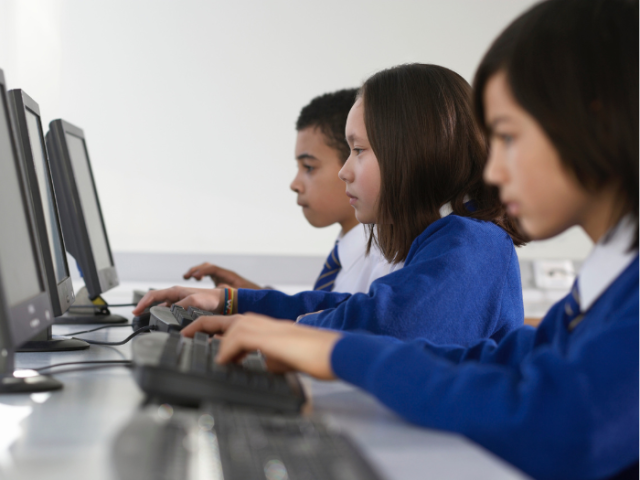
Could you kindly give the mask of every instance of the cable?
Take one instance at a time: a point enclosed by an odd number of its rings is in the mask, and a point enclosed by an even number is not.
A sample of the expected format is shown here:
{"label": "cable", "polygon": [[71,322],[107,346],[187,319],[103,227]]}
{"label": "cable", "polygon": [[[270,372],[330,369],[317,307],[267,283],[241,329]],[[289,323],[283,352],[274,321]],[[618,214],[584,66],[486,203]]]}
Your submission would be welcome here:
{"label": "cable", "polygon": [[137,303],[115,304],[106,304],[106,303],[102,305],[72,305],[68,308],[71,309],[85,309],[92,308],[98,310],[114,307],[132,307],[137,306]]}
{"label": "cable", "polygon": [[78,338],[72,337],[72,338],[83,341],[90,344],[114,346],[123,345],[129,341],[134,337],[140,334],[149,331],[157,329],[155,326],[147,326],[139,329],[135,331],[127,338],[120,342],[103,342],[97,341]]}
{"label": "cable", "polygon": [[126,323],[126,324],[104,325],[93,329],[82,331],[67,333],[63,335],[65,336],[69,336],[76,335],[93,332],[96,331],[107,328],[124,327],[129,327],[133,325],[130,323]]}
{"label": "cable", "polygon": [[59,363],[37,368],[26,368],[29,370],[33,370],[39,372],[43,370],[47,370],[52,368],[56,368],[62,366],[72,365],[89,364],[111,364],[115,365],[120,364],[128,365],[133,362],[130,360],[97,360],[93,361],[89,361],[71,362]]}
{"label": "cable", "polygon": [[131,364],[121,364],[119,365],[114,364],[110,365],[99,365],[89,366],[85,368],[73,368],[65,370],[54,372],[49,374],[57,375],[79,371],[84,371],[105,368],[110,368],[116,366],[121,366],[127,368],[131,368]]}

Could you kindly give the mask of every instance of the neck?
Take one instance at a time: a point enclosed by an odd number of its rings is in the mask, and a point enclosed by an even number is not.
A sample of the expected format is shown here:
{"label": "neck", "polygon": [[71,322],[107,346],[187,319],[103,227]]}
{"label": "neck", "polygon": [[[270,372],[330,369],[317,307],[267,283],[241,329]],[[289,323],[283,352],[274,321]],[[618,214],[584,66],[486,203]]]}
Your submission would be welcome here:
{"label": "neck", "polygon": [[584,215],[584,220],[579,224],[595,244],[606,234],[608,230],[616,224],[622,216],[616,197],[614,189],[606,189],[596,195]]}
{"label": "neck", "polygon": [[359,223],[357,219],[356,220],[355,215],[351,217],[340,222],[338,223],[341,225],[342,229],[342,235],[344,235],[354,228],[355,226],[360,224]]}

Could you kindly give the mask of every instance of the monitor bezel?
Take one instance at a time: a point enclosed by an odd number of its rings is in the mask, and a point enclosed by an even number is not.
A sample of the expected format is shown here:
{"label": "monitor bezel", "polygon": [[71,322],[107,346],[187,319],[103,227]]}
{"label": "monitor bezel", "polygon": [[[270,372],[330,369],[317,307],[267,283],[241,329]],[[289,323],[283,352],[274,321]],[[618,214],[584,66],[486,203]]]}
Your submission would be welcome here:
{"label": "monitor bezel", "polygon": [[[48,284],[54,316],[60,316],[67,311],[74,302],[75,298],[70,271],[66,256],[66,250],[58,208],[58,204],[51,174],[51,167],[45,142],[44,131],[39,106],[27,93],[19,89],[15,89],[8,92],[16,119],[17,134],[22,148],[23,160],[33,204],[34,217],[42,248],[42,254],[45,274]],[[66,276],[58,283],[54,266],[54,253],[51,249],[47,231],[44,210],[44,203],[40,193],[39,180],[36,171],[27,119],[28,111],[37,117],[39,136],[45,158],[45,177],[53,196],[55,221],[58,226],[60,244],[63,250],[63,259]]]}
{"label": "monitor bezel", "polygon": [[[0,326],[3,339],[8,332],[12,342],[10,349],[13,350],[53,324],[54,320],[47,283],[44,277],[42,257],[40,251],[33,214],[33,208],[30,197],[27,192],[26,176],[21,159],[17,141],[15,123],[12,113],[3,72],[0,69],[0,94],[3,98],[6,110],[0,114],[5,115],[10,131],[10,140],[16,169],[19,179],[23,210],[27,221],[38,278],[41,292],[32,297],[13,306],[8,305],[4,285],[5,279],[0,278],[0,308],[6,321],[0,320]],[[6,351],[2,351],[0,355],[6,356]],[[4,344],[3,350],[8,347]]]}
{"label": "monitor bezel", "polygon": [[[85,284],[91,299],[96,299],[100,294],[117,286],[119,282],[107,232],[90,160],[85,136],[82,129],[62,119],[56,119],[49,123],[49,132],[46,137],[54,184],[58,193],[59,211],[65,240],[67,245],[67,249],[79,264]],[[97,268],[79,193],[66,139],[67,133],[80,138],[83,142],[91,184],[96,201],[103,233],[111,265],[102,269]]]}

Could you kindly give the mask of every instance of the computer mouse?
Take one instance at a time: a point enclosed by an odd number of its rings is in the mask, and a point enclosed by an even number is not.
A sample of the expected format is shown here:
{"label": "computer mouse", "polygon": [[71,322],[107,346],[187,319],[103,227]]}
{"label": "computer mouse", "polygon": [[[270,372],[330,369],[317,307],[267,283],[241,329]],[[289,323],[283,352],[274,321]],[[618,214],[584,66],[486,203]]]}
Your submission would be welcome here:
{"label": "computer mouse", "polygon": [[150,310],[147,309],[140,315],[133,318],[132,323],[132,328],[134,331],[140,328],[147,326],[149,326],[151,313],[150,314]]}

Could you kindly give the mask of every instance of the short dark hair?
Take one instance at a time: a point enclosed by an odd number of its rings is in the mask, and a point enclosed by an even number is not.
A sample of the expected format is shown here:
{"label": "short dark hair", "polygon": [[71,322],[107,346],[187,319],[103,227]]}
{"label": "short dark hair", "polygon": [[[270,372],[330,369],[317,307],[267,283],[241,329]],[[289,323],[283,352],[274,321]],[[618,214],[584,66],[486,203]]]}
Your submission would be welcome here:
{"label": "short dark hair", "polygon": [[354,88],[352,89],[346,89],[324,94],[314,98],[309,104],[302,108],[296,123],[296,130],[300,131],[310,127],[315,128],[319,128],[325,137],[327,144],[337,152],[343,165],[349,156],[350,149],[346,140],[345,133],[346,121],[350,110],[355,102],[358,90]]}
{"label": "short dark hair", "polygon": [[617,215],[634,213],[636,224],[635,242],[632,247],[638,247],[638,90],[638,0],[550,0],[536,5],[509,25],[494,42],[481,62],[474,79],[475,111],[479,123],[485,125],[483,96],[488,80],[499,72],[504,72],[515,100],[537,121],[559,153],[561,161],[587,191],[597,192],[606,186],[616,186],[621,207]]}
{"label": "short dark hair", "polygon": [[[381,179],[376,225],[370,227],[369,249],[373,243],[377,243],[386,259],[391,262],[404,261],[414,240],[431,224],[441,218],[439,209],[449,201],[455,214],[494,222],[505,230],[517,245],[524,243],[524,239],[500,202],[497,188],[484,184],[483,171],[488,158],[487,142],[484,133],[474,119],[471,87],[461,76],[444,67],[424,64],[406,64],[378,72],[368,79],[361,88],[364,107],[364,118],[368,139],[379,163]],[[465,205],[466,200],[473,201],[473,208]]]}

